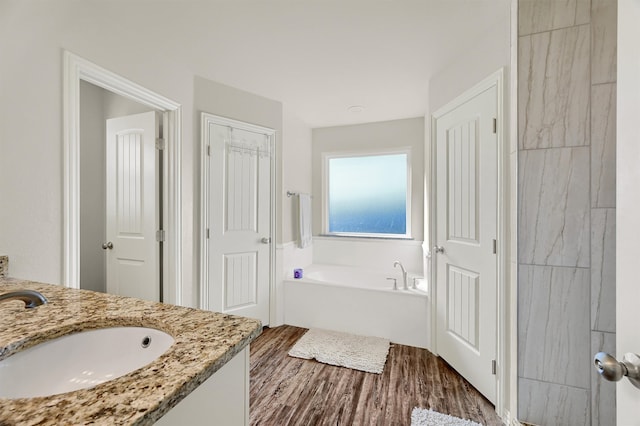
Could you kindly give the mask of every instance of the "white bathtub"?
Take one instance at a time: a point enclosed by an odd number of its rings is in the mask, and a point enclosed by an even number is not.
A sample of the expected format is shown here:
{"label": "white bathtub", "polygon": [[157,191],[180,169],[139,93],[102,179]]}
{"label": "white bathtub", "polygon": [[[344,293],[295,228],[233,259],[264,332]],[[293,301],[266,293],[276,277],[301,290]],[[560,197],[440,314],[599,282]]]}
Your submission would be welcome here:
{"label": "white bathtub", "polygon": [[[305,268],[303,279],[288,278],[284,282],[284,323],[291,325],[308,328],[320,328],[386,338],[396,343],[424,348],[428,348],[429,338],[429,304],[427,293],[420,290],[402,290],[403,286],[400,271],[389,272],[342,266],[314,264]],[[398,290],[393,290],[393,282],[385,279],[389,277],[397,278]]]}

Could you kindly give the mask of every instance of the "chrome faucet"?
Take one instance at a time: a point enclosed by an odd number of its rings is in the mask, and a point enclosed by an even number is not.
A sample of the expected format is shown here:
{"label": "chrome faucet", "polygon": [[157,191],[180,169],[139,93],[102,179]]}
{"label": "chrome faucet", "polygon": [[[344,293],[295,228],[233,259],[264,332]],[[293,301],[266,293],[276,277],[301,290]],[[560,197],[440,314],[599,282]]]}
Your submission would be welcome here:
{"label": "chrome faucet", "polygon": [[400,261],[395,261],[394,264],[394,268],[398,266],[400,267],[402,271],[403,281],[403,288],[404,290],[408,290],[407,275],[407,273],[404,267]]}
{"label": "chrome faucet", "polygon": [[26,309],[30,309],[47,303],[48,301],[44,295],[37,291],[33,290],[28,290],[18,290],[3,294],[0,294],[0,302],[4,301],[13,300],[20,300],[24,302]]}

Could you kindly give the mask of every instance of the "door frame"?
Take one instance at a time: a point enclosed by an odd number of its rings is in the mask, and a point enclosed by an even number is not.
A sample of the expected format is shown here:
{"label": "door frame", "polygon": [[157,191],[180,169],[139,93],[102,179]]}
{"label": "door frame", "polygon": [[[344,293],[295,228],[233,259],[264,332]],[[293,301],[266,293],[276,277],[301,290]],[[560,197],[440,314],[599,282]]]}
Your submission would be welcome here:
{"label": "door frame", "polygon": [[201,161],[200,184],[201,193],[200,198],[200,260],[199,309],[209,310],[209,290],[208,286],[209,276],[209,248],[207,232],[209,225],[209,194],[210,164],[207,152],[210,136],[209,125],[215,124],[268,135],[270,139],[270,217],[269,234],[271,240],[269,251],[269,319],[272,324],[276,323],[275,316],[275,272],[276,246],[275,242],[276,216],[276,131],[273,129],[215,115],[205,112],[201,112],[201,147],[200,151]]}
{"label": "door frame", "polygon": [[63,146],[64,170],[63,175],[64,209],[63,238],[63,285],[72,288],[80,288],[80,107],[80,80],[85,81],[152,108],[163,113],[165,148],[162,152],[164,164],[162,180],[165,190],[162,209],[165,220],[163,225],[165,232],[163,267],[163,293],[167,296],[165,302],[179,305],[183,304],[182,271],[182,192],[181,188],[182,114],[181,105],[106,69],[68,51],[63,50]]}
{"label": "door frame", "polygon": [[[517,282],[509,282],[509,264],[511,256],[509,243],[510,231],[514,232],[511,225],[515,226],[513,219],[515,212],[510,211],[511,206],[509,188],[509,181],[513,178],[508,159],[509,149],[508,142],[509,120],[505,113],[508,100],[505,90],[504,84],[508,71],[503,67],[431,114],[430,146],[428,163],[431,172],[427,174],[429,193],[429,222],[428,249],[434,246],[437,226],[436,219],[437,202],[436,197],[436,152],[437,120],[444,115],[488,89],[495,86],[497,93],[497,192],[497,260],[497,288],[496,303],[497,307],[496,388],[496,412],[502,417],[509,416],[505,402],[513,392],[509,392],[510,375],[515,372],[510,348],[518,343],[511,341],[507,346],[507,338],[513,334],[509,328],[518,326],[511,322],[508,315],[515,307],[510,305],[509,291],[514,292]],[[431,343],[432,351],[437,354],[437,286],[435,285],[436,269],[433,255],[430,259],[430,273]],[[509,401],[510,407],[518,401]]]}

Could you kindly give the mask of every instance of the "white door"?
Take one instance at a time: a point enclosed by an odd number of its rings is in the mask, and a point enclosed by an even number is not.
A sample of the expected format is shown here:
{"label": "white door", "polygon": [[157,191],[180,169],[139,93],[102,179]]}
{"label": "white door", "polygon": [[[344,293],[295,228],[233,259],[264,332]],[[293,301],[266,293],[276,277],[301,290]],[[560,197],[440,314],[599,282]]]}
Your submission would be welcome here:
{"label": "white door", "polygon": [[[617,110],[617,156],[616,263],[616,354],[612,354],[620,361],[626,353],[640,354],[640,329],[636,318],[640,296],[640,279],[638,275],[638,264],[640,260],[640,190],[640,51],[637,43],[640,38],[640,2],[636,0],[620,0],[618,4],[618,65]],[[617,384],[617,424],[627,426],[640,426],[640,389],[635,387],[625,378]]]}
{"label": "white door", "polygon": [[496,381],[492,369],[496,353],[497,331],[496,315],[497,283],[497,261],[494,249],[497,227],[497,138],[494,132],[494,121],[497,111],[497,86],[491,86],[459,103],[442,114],[436,113],[434,122],[436,139],[435,167],[436,223],[434,256],[436,261],[437,329],[436,345],[438,354],[493,403],[496,399]]}
{"label": "white door", "polygon": [[208,309],[259,319],[266,326],[269,322],[270,305],[271,253],[271,137],[249,125],[238,124],[234,126],[210,123],[208,131],[209,139],[209,229],[208,250],[209,254],[208,295]]}
{"label": "white door", "polygon": [[156,188],[156,136],[159,122],[155,111],[107,120],[106,127],[106,151],[107,166],[106,202],[107,214],[105,251],[107,256],[107,284],[106,288],[108,293],[155,301],[159,301],[160,288],[159,279],[159,245],[156,240],[158,195]]}

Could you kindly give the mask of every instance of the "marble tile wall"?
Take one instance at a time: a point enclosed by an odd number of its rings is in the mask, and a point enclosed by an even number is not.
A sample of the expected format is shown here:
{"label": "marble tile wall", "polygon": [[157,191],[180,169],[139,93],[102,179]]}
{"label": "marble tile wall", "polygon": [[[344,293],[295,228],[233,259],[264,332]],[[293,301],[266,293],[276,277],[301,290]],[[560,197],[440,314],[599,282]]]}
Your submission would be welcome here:
{"label": "marble tile wall", "polygon": [[518,18],[519,34],[520,36],[574,26],[585,24],[590,22],[590,0],[520,0],[518,5],[519,9]]}
{"label": "marble tile wall", "polygon": [[589,375],[585,373],[585,368],[589,366],[591,345],[589,329],[585,326],[589,320],[589,271],[585,268],[576,268],[524,265],[520,265],[518,276],[520,300],[527,303],[520,303],[519,310],[519,376],[531,379],[562,384],[585,389],[589,387]]}
{"label": "marble tile wall", "polygon": [[575,27],[567,28],[520,37],[519,44],[519,75],[518,84],[521,97],[519,104],[519,141],[521,149],[527,149],[589,145],[589,76],[590,72],[589,55],[590,38],[588,24]]}
{"label": "marble tile wall", "polygon": [[589,225],[590,221],[589,206],[589,147],[579,148],[564,148],[524,150],[519,153],[519,196],[520,200],[519,223],[522,230],[519,239],[519,264],[582,267],[589,267]]}
{"label": "marble tile wall", "polygon": [[616,135],[616,83],[611,83],[592,85],[591,92],[591,207],[598,208],[615,207]]}
{"label": "marble tile wall", "polygon": [[617,0],[519,0],[518,95],[518,200],[519,204],[518,267],[518,420],[539,425],[615,425],[615,387],[599,378],[591,364],[593,354],[601,350],[615,353],[615,212],[616,30]]}
{"label": "marble tile wall", "polygon": [[615,82],[617,73],[617,0],[591,0],[591,34],[592,44],[591,67],[591,84],[597,84]]}
{"label": "marble tile wall", "polygon": [[581,426],[590,424],[589,392],[585,389],[553,384],[521,378],[519,382],[519,396],[520,406],[518,418],[531,424],[545,426]]}
{"label": "marble tile wall", "polygon": [[592,330],[615,333],[615,284],[616,280],[615,261],[615,209],[611,208],[605,209],[591,209],[591,220],[592,224],[591,235],[591,310],[590,321]]}

